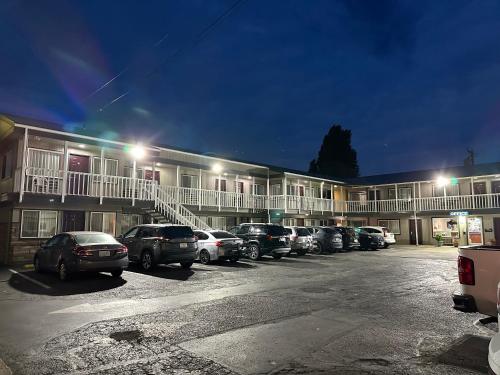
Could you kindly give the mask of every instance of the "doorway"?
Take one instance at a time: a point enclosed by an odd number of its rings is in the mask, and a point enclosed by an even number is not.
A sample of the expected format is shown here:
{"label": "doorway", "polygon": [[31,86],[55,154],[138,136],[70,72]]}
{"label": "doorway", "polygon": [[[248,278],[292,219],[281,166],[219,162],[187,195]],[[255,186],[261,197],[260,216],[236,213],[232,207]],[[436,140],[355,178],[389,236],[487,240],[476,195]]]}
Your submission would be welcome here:
{"label": "doorway", "polygon": [[[422,220],[420,219],[409,219],[409,230],[410,244],[415,245],[417,245],[417,230],[418,232],[418,245],[422,244]],[[415,225],[415,220],[417,223],[417,225]]]}
{"label": "doorway", "polygon": [[303,218],[297,218],[296,220],[296,224],[297,226],[301,226],[301,227],[305,225],[305,219]]}
{"label": "doorway", "polygon": [[63,215],[62,232],[76,231],[85,231],[85,211],[64,211]]}
{"label": "doorway", "polygon": [[70,154],[68,162],[68,171],[77,173],[70,173],[68,177],[68,193],[74,195],[89,195],[90,176],[86,174],[90,172],[90,157],[82,155]]}

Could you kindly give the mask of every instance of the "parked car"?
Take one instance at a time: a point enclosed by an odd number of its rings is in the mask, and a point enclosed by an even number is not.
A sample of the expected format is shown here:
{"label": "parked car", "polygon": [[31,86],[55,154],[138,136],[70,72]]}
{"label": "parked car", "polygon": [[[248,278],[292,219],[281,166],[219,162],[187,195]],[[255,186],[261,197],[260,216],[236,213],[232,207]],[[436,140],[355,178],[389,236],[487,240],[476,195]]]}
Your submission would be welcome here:
{"label": "parked car", "polygon": [[279,260],[283,255],[287,255],[291,252],[290,242],[283,226],[274,224],[244,223],[230,229],[230,232],[234,234],[243,240],[244,253],[252,260],[258,260],[264,255],[270,255]]}
{"label": "parked car", "polygon": [[236,263],[240,258],[241,254],[241,250],[240,248],[243,243],[241,239],[229,232],[218,230],[207,231],[195,230],[194,233],[198,241],[198,248],[197,259],[203,264],[208,264],[213,261],[220,260],[230,260],[231,263]]}
{"label": "parked car", "polygon": [[366,250],[370,249],[372,250],[376,250],[380,248],[384,247],[384,242],[383,238],[377,235],[371,234],[367,232],[360,228],[356,228],[355,230],[357,234],[359,243],[361,249]]}
{"label": "parked car", "polygon": [[336,230],[341,233],[342,237],[343,249],[345,250],[349,250],[358,249],[360,246],[359,242],[358,237],[354,228],[350,227],[335,227]]}
{"label": "parked car", "polygon": [[314,246],[312,252],[316,254],[319,254],[323,252],[335,252],[341,250],[343,245],[342,242],[342,236],[340,232],[333,228],[329,227],[321,227],[314,235]]}
{"label": "parked car", "polygon": [[308,230],[304,227],[291,226],[289,227],[284,227],[287,234],[289,238],[290,242],[291,251],[295,252],[299,255],[305,255],[312,247],[312,236]]}
{"label": "parked car", "polygon": [[41,244],[34,256],[34,267],[37,272],[50,271],[57,271],[60,279],[64,281],[68,279],[72,273],[87,271],[100,272],[110,272],[113,277],[120,277],[124,269],[127,268],[129,261],[128,256],[127,247],[121,244],[108,234],[100,232],[65,232],[54,236],[47,241]]}
{"label": "parked car", "polygon": [[460,311],[467,312],[477,312],[491,316],[497,316],[497,287],[500,280],[500,245],[488,246],[483,245],[479,246],[463,246],[458,249],[458,275],[460,286],[460,291],[454,293],[452,297],[454,302],[454,308]]}
{"label": "parked car", "polygon": [[388,248],[391,245],[396,243],[395,237],[393,233],[391,233],[389,229],[385,227],[377,226],[364,226],[360,228],[371,234],[377,235],[383,238],[384,242],[384,248]]}
{"label": "parked car", "polygon": [[306,227],[306,229],[311,233],[309,234],[313,235],[318,232],[321,227],[316,227],[312,226],[310,227]]}
{"label": "parked car", "polygon": [[[499,332],[494,335],[490,342],[489,347],[489,352],[488,356],[489,368],[491,374],[500,375],[500,329]],[[498,318],[500,318],[500,282],[497,288],[497,306]]]}
{"label": "parked car", "polygon": [[134,227],[117,238],[120,242],[128,247],[130,261],[139,263],[144,271],[148,271],[160,264],[180,263],[182,267],[187,269],[191,267],[197,255],[197,242],[194,234],[191,228],[187,226],[164,224],[146,224]]}

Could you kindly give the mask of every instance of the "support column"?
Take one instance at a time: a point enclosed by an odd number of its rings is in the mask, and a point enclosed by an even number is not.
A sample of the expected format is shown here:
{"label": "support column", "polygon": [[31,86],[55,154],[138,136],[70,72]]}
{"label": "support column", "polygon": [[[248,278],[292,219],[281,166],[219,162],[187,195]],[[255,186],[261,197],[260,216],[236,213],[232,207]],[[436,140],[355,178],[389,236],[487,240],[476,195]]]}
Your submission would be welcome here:
{"label": "support column", "polygon": [[[310,214],[312,215],[313,213],[314,197],[313,198],[312,187],[312,182],[313,181],[309,180],[309,193],[310,197],[306,200],[308,200],[308,204],[310,207]],[[312,206],[311,204],[312,202]]]}
{"label": "support column", "polygon": [[396,211],[399,211],[398,193],[398,186],[397,184],[393,185],[395,186],[395,191],[396,207]]}
{"label": "support column", "polygon": [[374,190],[374,204],[375,208],[374,206],[375,211],[374,209],[375,212],[379,212],[378,206],[377,203],[377,193],[378,191],[376,187]]}
{"label": "support column", "polygon": [[68,183],[68,168],[69,160],[68,147],[68,143],[66,140],[64,143],[64,151],[63,158],[64,156],[63,165],[63,172],[62,191],[61,202],[64,203],[65,201],[65,196],[67,195]]}
{"label": "support column", "polygon": [[257,198],[256,196],[256,192],[255,177],[252,177],[252,212],[254,213],[256,208],[255,207],[255,203]]}
{"label": "support column", "polygon": [[132,179],[132,206],[135,206],[135,200],[136,182],[136,174],[137,164],[135,159],[133,160]]}
{"label": "support column", "polygon": [[287,212],[287,179],[285,174],[282,181],[282,191],[284,203],[284,209],[285,215]]}
{"label": "support column", "polygon": [[240,194],[238,181],[239,177],[239,175],[236,175],[235,179],[235,183],[236,199],[235,206],[236,204],[236,212],[239,212],[239,204]]}
{"label": "support column", "polygon": [[157,162],[153,161],[152,166],[152,194],[155,201],[156,201],[156,194],[157,194],[156,190],[156,186],[157,182],[155,177],[156,173],[156,163]]}
{"label": "support column", "polygon": [[320,185],[320,198],[321,214],[323,215],[324,210],[323,203],[323,193],[324,181],[322,181]]}
{"label": "support column", "polygon": [[176,170],[176,196],[175,194],[176,200],[176,210],[177,214],[179,214],[180,198],[180,167],[181,166],[177,165]]}
{"label": "support column", "polygon": [[104,154],[104,148],[101,148],[100,159],[100,177],[99,196],[99,202],[102,206],[103,201],[104,183],[104,178],[105,172],[104,167],[105,169]]}
{"label": "support column", "polygon": [[221,176],[219,173],[218,178],[218,184],[217,188],[218,194],[218,210],[220,213],[221,209]]}
{"label": "support column", "polygon": [[472,208],[474,209],[476,208],[475,202],[476,204],[475,199],[474,184],[473,177],[471,177],[470,180],[471,189],[472,203]]}
{"label": "support column", "polygon": [[447,209],[447,199],[446,186],[448,185],[444,185],[443,187],[444,201],[444,207],[446,211]]}
{"label": "support column", "polygon": [[[413,199],[413,208],[414,214],[415,232],[416,242],[416,246],[419,246],[419,237],[417,221],[417,208],[416,201],[417,200]],[[415,195],[415,183],[414,181],[413,185],[414,197]]]}
{"label": "support column", "polygon": [[198,208],[201,213],[202,201],[202,170],[200,167],[199,171],[198,188]]}
{"label": "support column", "polygon": [[343,221],[344,213],[344,201],[345,203],[343,192],[343,186],[340,186],[341,205],[341,213],[342,219]]}
{"label": "support column", "polygon": [[421,188],[421,184],[422,183],[418,182],[418,190],[419,206],[419,211],[422,211],[422,205]]}
{"label": "support column", "polygon": [[269,171],[268,169],[267,182],[267,203],[268,219],[268,223],[270,223],[271,222],[270,217],[270,182],[269,175]]}
{"label": "support column", "polygon": [[331,207],[332,217],[334,217],[335,211],[335,206],[334,208],[335,203],[334,194],[334,186],[335,185],[331,184]]}
{"label": "support column", "polygon": [[27,166],[27,157],[28,135],[28,130],[29,129],[25,128],[23,142],[23,150],[22,163],[21,170],[20,183],[19,196],[19,200],[20,204],[22,202],[25,188],[26,170]]}

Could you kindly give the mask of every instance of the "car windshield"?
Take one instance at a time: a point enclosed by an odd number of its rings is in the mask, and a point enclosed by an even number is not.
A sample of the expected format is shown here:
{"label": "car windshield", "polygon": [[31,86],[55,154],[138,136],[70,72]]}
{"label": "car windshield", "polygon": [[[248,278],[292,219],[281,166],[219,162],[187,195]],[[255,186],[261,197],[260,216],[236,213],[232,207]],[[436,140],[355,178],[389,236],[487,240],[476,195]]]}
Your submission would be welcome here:
{"label": "car windshield", "polygon": [[224,231],[216,231],[212,232],[209,232],[217,239],[234,238],[239,238],[234,235],[228,232]]}
{"label": "car windshield", "polygon": [[115,238],[108,234],[104,233],[82,233],[74,235],[76,243],[80,245],[93,244],[116,244],[118,243]]}
{"label": "car windshield", "polygon": [[298,236],[308,236],[310,235],[309,231],[305,228],[297,228],[296,231]]}
{"label": "car windshield", "polygon": [[165,227],[161,227],[159,230],[159,234],[163,237],[170,239],[182,238],[193,237],[194,233],[190,227],[186,226],[167,226]]}

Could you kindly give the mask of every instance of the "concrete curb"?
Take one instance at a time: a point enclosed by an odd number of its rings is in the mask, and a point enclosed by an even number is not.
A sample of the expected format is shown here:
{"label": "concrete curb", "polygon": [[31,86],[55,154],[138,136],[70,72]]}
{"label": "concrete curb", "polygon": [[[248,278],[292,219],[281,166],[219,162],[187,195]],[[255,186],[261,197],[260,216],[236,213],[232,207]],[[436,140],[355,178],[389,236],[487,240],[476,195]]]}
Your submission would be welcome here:
{"label": "concrete curb", "polygon": [[0,375],[12,375],[12,372],[8,366],[0,359]]}

